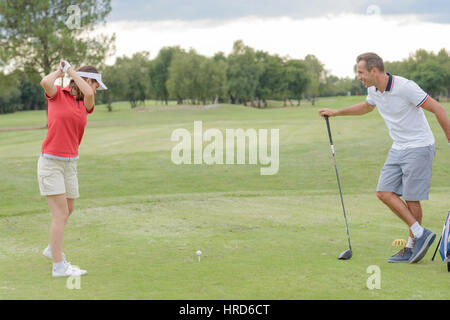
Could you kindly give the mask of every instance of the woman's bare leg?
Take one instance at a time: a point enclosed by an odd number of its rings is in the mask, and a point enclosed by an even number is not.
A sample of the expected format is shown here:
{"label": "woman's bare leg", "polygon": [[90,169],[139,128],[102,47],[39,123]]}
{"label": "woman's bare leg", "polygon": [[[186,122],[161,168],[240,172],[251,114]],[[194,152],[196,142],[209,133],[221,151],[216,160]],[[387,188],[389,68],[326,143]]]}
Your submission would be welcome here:
{"label": "woman's bare leg", "polygon": [[74,209],[74,203],[75,199],[67,199],[67,203],[69,212],[69,216],[71,215]]}
{"label": "woman's bare leg", "polygon": [[69,216],[69,209],[68,202],[66,198],[66,194],[62,194],[58,195],[46,196],[52,215],[52,220],[50,230],[50,244],[52,255],[52,261],[55,263],[63,261],[62,252],[62,247],[65,225]]}

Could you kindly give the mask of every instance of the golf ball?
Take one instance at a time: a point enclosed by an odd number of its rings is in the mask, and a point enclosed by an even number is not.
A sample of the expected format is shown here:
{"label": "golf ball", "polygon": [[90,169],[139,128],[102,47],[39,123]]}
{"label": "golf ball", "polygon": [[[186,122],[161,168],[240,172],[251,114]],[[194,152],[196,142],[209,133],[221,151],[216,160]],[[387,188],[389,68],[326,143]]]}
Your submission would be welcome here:
{"label": "golf ball", "polygon": [[202,252],[203,251],[199,250],[195,253],[200,256],[202,253]]}

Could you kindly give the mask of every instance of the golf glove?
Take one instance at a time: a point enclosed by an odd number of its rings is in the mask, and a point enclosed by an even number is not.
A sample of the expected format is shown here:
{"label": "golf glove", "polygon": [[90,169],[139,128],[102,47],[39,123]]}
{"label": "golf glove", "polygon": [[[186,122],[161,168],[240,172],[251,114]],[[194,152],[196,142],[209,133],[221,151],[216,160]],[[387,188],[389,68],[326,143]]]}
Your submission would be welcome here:
{"label": "golf glove", "polygon": [[71,65],[69,64],[70,63],[64,60],[63,59],[60,63],[60,68],[62,72],[66,73],[69,67],[71,67]]}

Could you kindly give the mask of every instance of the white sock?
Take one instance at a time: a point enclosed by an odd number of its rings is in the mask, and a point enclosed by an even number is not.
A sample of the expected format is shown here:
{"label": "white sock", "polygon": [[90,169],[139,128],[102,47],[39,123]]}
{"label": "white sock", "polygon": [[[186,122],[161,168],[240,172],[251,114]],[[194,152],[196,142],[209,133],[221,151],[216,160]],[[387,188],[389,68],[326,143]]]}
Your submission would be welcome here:
{"label": "white sock", "polygon": [[416,221],[410,228],[413,234],[416,239],[421,237],[423,233],[424,230],[423,227],[421,227],[417,221]]}
{"label": "white sock", "polygon": [[62,262],[53,263],[53,268],[56,270],[64,270],[65,268],[65,266],[64,261],[60,261]]}
{"label": "white sock", "polygon": [[413,248],[413,238],[409,237],[408,240],[407,245],[406,243],[406,248]]}

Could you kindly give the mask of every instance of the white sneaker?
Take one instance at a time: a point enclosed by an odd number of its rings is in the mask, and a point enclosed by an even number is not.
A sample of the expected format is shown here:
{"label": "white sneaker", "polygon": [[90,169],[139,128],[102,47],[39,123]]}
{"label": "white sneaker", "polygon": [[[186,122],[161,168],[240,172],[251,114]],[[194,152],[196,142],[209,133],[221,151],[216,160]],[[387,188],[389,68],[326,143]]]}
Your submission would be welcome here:
{"label": "white sneaker", "polygon": [[64,264],[65,268],[61,270],[57,270],[54,266],[52,269],[52,276],[55,277],[61,277],[78,276],[82,276],[87,274],[86,270],[79,269],[79,267],[70,265],[70,262],[64,261]]}
{"label": "white sneaker", "polygon": [[[49,245],[44,249],[43,254],[44,256],[51,260],[52,260],[52,253],[50,247],[50,245]],[[62,252],[62,257],[65,262],[66,259],[64,252],[63,254]]]}

